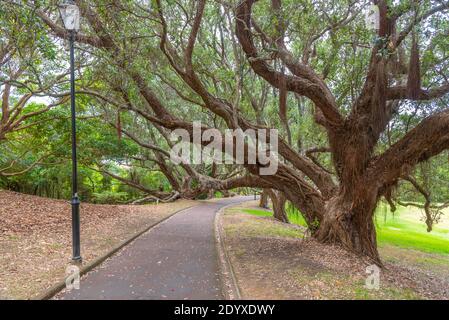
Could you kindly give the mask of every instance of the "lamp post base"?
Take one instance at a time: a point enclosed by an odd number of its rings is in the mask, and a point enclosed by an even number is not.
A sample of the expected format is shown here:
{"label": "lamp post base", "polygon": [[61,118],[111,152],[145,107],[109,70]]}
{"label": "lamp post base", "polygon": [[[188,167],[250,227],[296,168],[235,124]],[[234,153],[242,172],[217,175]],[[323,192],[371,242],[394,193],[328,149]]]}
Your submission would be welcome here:
{"label": "lamp post base", "polygon": [[72,263],[75,264],[82,264],[82,257],[80,256],[76,256],[78,257],[73,257],[72,259]]}

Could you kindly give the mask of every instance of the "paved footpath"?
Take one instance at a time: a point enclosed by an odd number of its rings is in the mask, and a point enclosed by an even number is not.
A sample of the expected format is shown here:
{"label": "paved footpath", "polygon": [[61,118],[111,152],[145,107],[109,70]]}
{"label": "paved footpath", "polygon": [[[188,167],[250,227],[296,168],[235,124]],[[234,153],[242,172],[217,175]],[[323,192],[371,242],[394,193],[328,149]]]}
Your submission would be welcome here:
{"label": "paved footpath", "polygon": [[216,251],[214,232],[214,218],[217,211],[224,206],[254,199],[250,196],[227,198],[212,202],[204,202],[199,205],[176,214],[144,234],[81,279],[80,290],[73,290],[62,295],[60,299],[223,299],[219,274],[218,255]]}

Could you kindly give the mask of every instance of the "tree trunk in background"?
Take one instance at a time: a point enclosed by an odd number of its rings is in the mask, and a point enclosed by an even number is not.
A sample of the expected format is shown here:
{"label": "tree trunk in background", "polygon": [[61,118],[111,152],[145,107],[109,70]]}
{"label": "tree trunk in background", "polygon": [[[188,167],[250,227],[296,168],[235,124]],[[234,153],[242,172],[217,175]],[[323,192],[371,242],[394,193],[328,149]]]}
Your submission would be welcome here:
{"label": "tree trunk in background", "polygon": [[207,199],[213,199],[215,196],[215,191],[212,189],[208,191],[207,195]]}
{"label": "tree trunk in background", "polygon": [[273,215],[276,220],[286,223],[289,223],[287,215],[285,209],[286,198],[284,194],[281,192],[270,189],[267,192],[273,204],[273,210],[274,214]]}
{"label": "tree trunk in background", "polygon": [[224,190],[222,191],[221,191],[224,198],[227,198],[231,196],[231,192],[228,190]]}
{"label": "tree trunk in background", "polygon": [[263,190],[260,196],[259,207],[264,208],[268,208],[268,194],[267,189],[263,189]]}

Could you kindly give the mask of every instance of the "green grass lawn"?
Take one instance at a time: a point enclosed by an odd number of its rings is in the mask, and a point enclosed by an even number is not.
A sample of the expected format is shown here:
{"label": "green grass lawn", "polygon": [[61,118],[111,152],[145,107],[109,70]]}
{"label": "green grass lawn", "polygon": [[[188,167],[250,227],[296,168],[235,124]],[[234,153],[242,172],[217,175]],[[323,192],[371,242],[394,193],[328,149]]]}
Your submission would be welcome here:
{"label": "green grass lawn", "polygon": [[[290,223],[295,224],[302,226],[306,226],[306,224],[304,218],[299,214],[298,213],[291,210],[287,210],[287,216],[290,222]],[[242,211],[246,213],[258,216],[265,217],[270,217],[274,214],[270,211],[255,209],[243,209]]]}
{"label": "green grass lawn", "polygon": [[405,248],[409,248],[432,253],[449,254],[449,241],[448,212],[442,217],[442,221],[434,226],[432,232],[427,232],[425,223],[421,220],[422,214],[419,209],[415,208],[398,207],[394,215],[383,202],[376,211],[376,217],[375,221],[377,229],[378,241],[380,245],[389,244]]}
{"label": "green grass lawn", "polygon": [[[429,233],[426,230],[426,226],[424,222],[419,219],[423,218],[420,210],[416,208],[408,208],[399,206],[394,214],[389,209],[384,203],[381,203],[376,211],[375,220],[379,245],[392,245],[404,248],[414,249],[425,252],[442,254],[446,255],[449,254],[449,211],[447,209],[440,222],[434,226],[434,230]],[[295,210],[291,208],[287,208],[287,214],[290,222],[298,225],[305,226],[305,222],[302,216]],[[244,209],[243,212],[258,216],[272,216],[272,212],[264,210],[254,209]]]}

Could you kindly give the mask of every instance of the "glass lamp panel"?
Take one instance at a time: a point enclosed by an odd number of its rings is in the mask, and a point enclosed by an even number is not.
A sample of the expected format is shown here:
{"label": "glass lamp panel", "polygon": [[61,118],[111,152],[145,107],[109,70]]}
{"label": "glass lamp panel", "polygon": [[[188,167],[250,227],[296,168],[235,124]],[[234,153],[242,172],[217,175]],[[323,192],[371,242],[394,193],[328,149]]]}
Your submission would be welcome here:
{"label": "glass lamp panel", "polygon": [[61,14],[64,25],[67,30],[73,30],[78,31],[79,29],[80,19],[79,8],[75,5],[70,4],[61,8]]}

